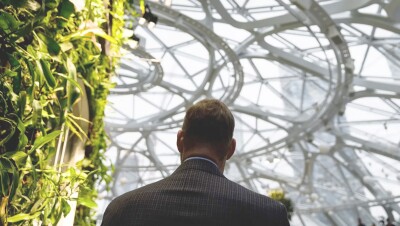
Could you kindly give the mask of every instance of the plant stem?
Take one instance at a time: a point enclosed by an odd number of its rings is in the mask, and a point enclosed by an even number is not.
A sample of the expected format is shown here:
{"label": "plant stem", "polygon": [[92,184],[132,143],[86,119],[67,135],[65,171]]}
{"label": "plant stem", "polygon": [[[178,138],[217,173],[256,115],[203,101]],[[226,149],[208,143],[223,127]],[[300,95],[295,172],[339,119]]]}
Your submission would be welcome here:
{"label": "plant stem", "polygon": [[8,200],[8,196],[4,196],[3,198],[2,196],[0,207],[0,222],[2,226],[7,226],[7,208]]}

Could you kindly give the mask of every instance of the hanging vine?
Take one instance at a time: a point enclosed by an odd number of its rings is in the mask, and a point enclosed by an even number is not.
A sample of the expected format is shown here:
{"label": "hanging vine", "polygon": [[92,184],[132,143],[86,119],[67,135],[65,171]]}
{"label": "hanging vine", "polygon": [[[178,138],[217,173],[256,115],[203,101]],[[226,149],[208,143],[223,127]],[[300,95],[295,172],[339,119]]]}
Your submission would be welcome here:
{"label": "hanging vine", "polygon": [[[103,152],[106,146],[106,138],[103,121],[106,98],[111,87],[110,79],[116,63],[109,53],[117,54],[122,40],[122,36],[124,0],[105,1],[101,0],[74,1],[69,0],[2,0],[0,4],[0,225],[31,225],[35,222],[45,225],[56,225],[62,217],[67,215],[71,209],[69,201],[78,201],[78,206],[74,221],[78,225],[93,225],[91,209],[96,207],[95,200],[97,196],[95,187],[99,183],[108,183],[111,179]],[[85,142],[85,158],[73,166],[64,166],[62,172],[54,160],[60,150],[60,142],[67,142],[73,135]],[[73,107],[84,98],[83,93],[87,94],[89,110],[89,118],[85,119],[73,114]],[[87,134],[81,127],[82,121],[89,124]],[[79,191],[78,199],[74,198],[70,194]],[[84,86],[80,85],[78,81],[83,81]]]}

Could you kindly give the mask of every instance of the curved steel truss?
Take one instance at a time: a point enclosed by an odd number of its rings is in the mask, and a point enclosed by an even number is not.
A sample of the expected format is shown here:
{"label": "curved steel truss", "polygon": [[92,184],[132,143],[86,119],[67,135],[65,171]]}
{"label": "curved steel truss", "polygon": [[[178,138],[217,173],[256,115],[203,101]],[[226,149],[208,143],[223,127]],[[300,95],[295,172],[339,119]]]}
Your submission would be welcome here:
{"label": "curved steel truss", "polygon": [[106,115],[106,125],[111,141],[107,154],[115,165],[114,180],[109,192],[101,188],[100,213],[112,198],[128,191],[168,176],[181,163],[175,147],[176,132],[180,128],[186,108],[202,98],[211,97],[223,100],[233,111],[237,124],[235,134],[238,144],[235,157],[227,163],[226,176],[252,190],[265,194],[271,189],[281,188],[294,203],[295,209],[292,225],[355,225],[359,216],[367,225],[384,218],[399,220],[400,208],[400,33],[400,0],[274,0],[268,1],[246,0],[179,0],[169,1],[147,2],[153,13],[158,16],[158,25],[151,30],[128,18],[135,26],[135,34],[141,39],[138,50],[127,47],[115,80],[116,86],[109,98],[110,103]]}

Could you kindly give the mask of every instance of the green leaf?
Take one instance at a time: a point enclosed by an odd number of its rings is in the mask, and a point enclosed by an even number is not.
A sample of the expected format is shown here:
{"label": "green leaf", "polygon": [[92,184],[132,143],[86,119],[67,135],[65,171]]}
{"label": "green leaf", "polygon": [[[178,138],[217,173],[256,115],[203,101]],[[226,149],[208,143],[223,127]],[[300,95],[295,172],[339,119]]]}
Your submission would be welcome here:
{"label": "green leaf", "polygon": [[35,62],[36,64],[34,68],[35,70],[35,82],[38,82],[40,86],[41,86],[43,82],[44,76],[43,70],[41,64],[39,60],[36,60]]}
{"label": "green leaf", "polygon": [[86,196],[84,197],[79,197],[78,200],[78,205],[82,205],[93,209],[93,208],[97,208],[97,206],[96,202],[94,202],[91,198],[91,197]]}
{"label": "green leaf", "polygon": [[36,127],[41,124],[42,118],[42,107],[40,103],[41,102],[37,100],[33,100],[32,104],[33,110],[32,121],[32,125]]}
{"label": "green leaf", "polygon": [[12,172],[12,164],[9,159],[5,158],[6,157],[1,157],[0,160],[0,170],[7,172]]}
{"label": "green leaf", "polygon": [[67,97],[68,95],[68,105],[71,107],[76,103],[78,102],[81,96],[81,89],[75,86],[71,86],[71,84],[69,87]]}
{"label": "green leaf", "polygon": [[14,70],[20,68],[20,64],[19,62],[12,54],[6,53],[7,57],[8,60],[11,66]]}
{"label": "green leaf", "polygon": [[14,135],[16,124],[15,122],[7,118],[1,117],[0,118],[0,145],[2,145],[4,144]]}
{"label": "green leaf", "polygon": [[[73,63],[71,58],[70,57],[66,57],[66,64],[69,76],[71,79],[75,79],[75,80],[77,79],[76,68],[74,63]],[[79,85],[76,86],[80,87]]]}
{"label": "green leaf", "polygon": [[8,152],[12,152],[20,150],[24,150],[25,147],[28,142],[28,139],[25,134],[25,126],[23,122],[21,120],[16,114],[12,113],[13,114],[8,114],[8,117],[13,120],[16,125],[16,127],[17,129],[12,137],[5,145],[6,148]]}
{"label": "green leaf", "polygon": [[26,91],[21,91],[20,93],[19,102],[18,100],[19,106],[19,118],[23,118],[24,117],[24,113],[26,105],[26,98],[27,96]]}
{"label": "green leaf", "polygon": [[9,159],[5,158],[1,157],[3,158],[0,158],[0,190],[1,196],[7,196],[9,195],[9,191],[10,181],[9,172],[13,172],[13,168],[12,170],[13,165],[10,161]]}
{"label": "green leaf", "polygon": [[22,133],[25,133],[25,126],[20,118],[14,114],[12,115],[14,115],[17,122],[17,126],[18,130]]}
{"label": "green leaf", "polygon": [[15,166],[16,165],[12,164],[12,184],[10,186],[9,196],[9,200],[12,200],[16,192],[20,182],[19,181],[19,172]]}
{"label": "green leaf", "polygon": [[28,141],[28,137],[24,134],[23,135],[21,132],[20,137],[18,148],[17,150],[25,150],[26,144],[27,146],[29,139]]}
{"label": "green leaf", "polygon": [[12,54],[6,53],[8,61],[9,62],[11,66],[11,70],[15,72],[16,72],[16,76],[13,79],[13,89],[14,93],[18,94],[20,92],[21,86],[21,66],[19,62]]}
{"label": "green leaf", "polygon": [[60,16],[66,18],[64,19],[68,19],[73,12],[74,14],[75,9],[73,3],[72,3],[68,0],[63,0],[61,4],[60,5],[59,14]]}
{"label": "green leaf", "polygon": [[4,171],[6,170],[0,169],[0,195],[1,197],[6,196],[8,196],[8,192],[9,180],[8,172]]}
{"label": "green leaf", "polygon": [[77,81],[76,67],[75,66],[72,61],[69,57],[64,57],[66,58],[64,64],[65,65],[68,72],[68,77],[63,74],[56,74],[63,77],[68,80],[69,84],[67,86],[67,90],[68,106],[70,107],[74,105],[81,96],[83,92],[82,88],[78,82]]}
{"label": "green leaf", "polygon": [[63,198],[61,200],[61,210],[64,216],[64,217],[68,215],[68,214],[71,210],[71,207],[67,201]]}
{"label": "green leaf", "polygon": [[37,52],[33,46],[32,45],[28,45],[26,49],[26,53],[27,52],[31,55],[33,56],[31,57],[37,58]]}
{"label": "green leaf", "polygon": [[48,207],[48,204],[51,199],[39,199],[41,200],[37,200],[33,206],[32,205],[31,211],[35,212],[42,211],[47,205]]}
{"label": "green leaf", "polygon": [[40,63],[43,73],[45,80],[49,87],[54,88],[56,84],[55,79],[50,69],[49,64],[48,62],[43,59],[40,59]]}
{"label": "green leaf", "polygon": [[19,26],[20,22],[17,21],[13,15],[3,11],[0,11],[0,29],[6,31],[4,32],[9,33],[13,31]]}
{"label": "green leaf", "polygon": [[53,39],[41,33],[38,33],[39,38],[47,45],[47,49],[50,55],[58,55],[61,49],[60,45]]}
{"label": "green leaf", "polygon": [[59,130],[55,131],[51,132],[53,133],[48,134],[45,136],[37,138],[34,143],[29,153],[29,154],[35,150],[35,149],[39,148],[48,143],[54,140],[60,135],[61,131]]}
{"label": "green leaf", "polygon": [[67,78],[67,79],[69,82],[67,85],[67,95],[66,93],[68,100],[68,106],[71,107],[79,100],[83,92],[79,84],[75,80],[71,78]]}
{"label": "green leaf", "polygon": [[13,223],[18,222],[23,220],[27,221],[25,220],[31,220],[39,217],[40,216],[40,212],[35,212],[37,213],[29,214],[21,213],[8,218],[7,219],[8,222]]}
{"label": "green leaf", "polygon": [[[13,121],[16,127],[16,129],[14,133],[10,139],[4,144],[4,148],[5,147],[7,152],[12,152],[17,151],[19,145],[20,137],[21,133],[24,132],[24,126],[18,125],[20,120],[18,116],[14,113],[10,113],[7,115],[8,119],[9,119]],[[23,131],[20,130],[21,127]]]}
{"label": "green leaf", "polygon": [[11,154],[5,155],[8,157],[14,160],[18,166],[22,166],[25,165],[26,160],[28,156],[28,154],[22,151],[18,151],[16,152],[15,152]]}
{"label": "green leaf", "polygon": [[46,0],[45,2],[45,6],[50,9],[53,9],[58,6],[59,2],[60,1],[54,0]]}
{"label": "green leaf", "polygon": [[65,41],[74,38],[80,37],[84,37],[88,34],[92,33],[97,36],[101,37],[113,44],[118,44],[117,40],[111,36],[105,33],[102,29],[98,28],[88,28],[90,29],[80,30],[68,36],[65,36],[63,40]]}
{"label": "green leaf", "polygon": [[[31,75],[31,81],[32,85],[27,89],[27,92],[30,102],[34,99],[33,97],[34,93],[34,89],[35,85],[34,86],[36,79],[36,74],[34,68],[34,67],[31,62],[27,59],[25,59],[25,62],[28,67],[29,74]],[[29,49],[29,46],[28,47]]]}
{"label": "green leaf", "polygon": [[22,26],[19,30],[15,32],[16,37],[12,39],[16,40],[27,35],[31,33],[33,29],[33,23],[34,21],[29,22],[27,21],[26,20],[26,24]]}
{"label": "green leaf", "polygon": [[73,44],[70,42],[62,42],[64,43],[60,43],[61,50],[64,52],[66,52],[74,48]]}
{"label": "green leaf", "polygon": [[66,121],[65,122],[68,127],[72,132],[73,133],[81,140],[83,141],[83,137],[81,135],[81,131],[82,131],[78,124],[74,121],[67,118],[69,117],[66,117]]}
{"label": "green leaf", "polygon": [[57,75],[62,77],[69,81],[74,86],[78,88],[83,92],[81,89],[80,85],[79,84],[76,80],[76,79],[73,78],[65,75],[66,74],[57,73]]}

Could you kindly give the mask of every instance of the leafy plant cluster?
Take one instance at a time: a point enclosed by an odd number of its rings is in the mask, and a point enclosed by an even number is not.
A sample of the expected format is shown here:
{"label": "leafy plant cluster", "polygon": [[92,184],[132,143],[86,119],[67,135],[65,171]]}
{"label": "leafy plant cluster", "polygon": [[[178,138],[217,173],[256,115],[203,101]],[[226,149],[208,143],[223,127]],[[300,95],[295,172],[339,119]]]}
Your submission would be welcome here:
{"label": "leafy plant cluster", "polygon": [[[104,164],[106,160],[103,153],[106,147],[106,137],[103,120],[107,94],[112,86],[110,79],[116,63],[110,53],[117,54],[122,40],[122,34],[124,7],[124,0],[105,1],[101,0],[72,1],[68,0],[1,0],[0,5],[0,225],[31,225],[37,223],[44,225],[56,225],[62,217],[68,214],[71,208],[68,201],[73,200],[71,194],[79,191],[78,206],[74,223],[78,225],[93,225],[91,209],[96,207],[95,200],[97,196],[96,187],[97,183],[111,181],[108,167]],[[59,142],[68,142],[73,136],[85,141],[85,158],[74,166],[66,166],[62,172],[53,160],[60,147]],[[83,99],[87,99],[89,108],[89,118],[84,118],[74,115],[73,107]],[[89,122],[88,131],[83,130],[81,126],[82,122]],[[68,129],[72,132],[70,136],[62,138]],[[78,2],[85,2],[84,7],[78,9]]]}
{"label": "leafy plant cluster", "polygon": [[291,199],[285,197],[285,194],[283,190],[279,189],[274,189],[268,192],[268,196],[273,199],[282,203],[286,208],[288,215],[288,219],[291,220],[292,214],[293,216],[294,208],[293,203]]}

